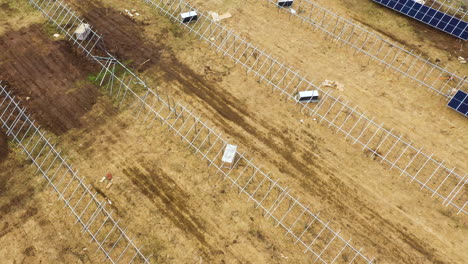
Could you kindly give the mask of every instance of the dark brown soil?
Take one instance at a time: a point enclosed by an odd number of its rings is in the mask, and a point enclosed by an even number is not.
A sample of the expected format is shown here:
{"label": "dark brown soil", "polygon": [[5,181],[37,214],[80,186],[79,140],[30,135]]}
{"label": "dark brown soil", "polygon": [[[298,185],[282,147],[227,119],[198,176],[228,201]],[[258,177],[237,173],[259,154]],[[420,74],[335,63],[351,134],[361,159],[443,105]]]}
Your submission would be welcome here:
{"label": "dark brown soil", "polygon": [[8,3],[2,3],[1,5],[0,3],[0,8],[2,9],[11,12],[9,11],[13,11],[13,10],[9,5]]}
{"label": "dark brown soil", "polygon": [[[83,15],[87,21],[90,21],[94,28],[96,28],[99,33],[104,36],[104,40],[105,46],[108,52],[118,57],[123,61],[127,62],[136,69],[141,72],[155,64],[159,60],[161,53],[166,47],[163,47],[152,44],[145,43],[143,39],[140,36],[138,27],[143,25],[136,22],[128,17],[121,14],[117,11],[113,9],[101,7],[99,4],[87,1],[88,5],[87,9],[88,11]],[[83,4],[80,0],[81,7]]]}
{"label": "dark brown soil", "polygon": [[95,102],[99,91],[86,78],[91,74],[95,73],[99,70],[83,56],[77,53],[66,40],[54,41],[48,32],[45,32],[41,25],[34,25],[19,31],[11,31],[4,35],[0,39],[0,79],[8,82],[12,91],[38,122],[56,134],[61,134],[72,128],[81,126],[80,117],[89,111]]}
{"label": "dark brown soil", "polygon": [[7,158],[8,154],[8,144],[6,135],[2,132],[4,131],[0,131],[0,163]]}
{"label": "dark brown soil", "polygon": [[[204,253],[204,258],[209,258],[217,248],[209,244],[206,240],[205,236],[207,232],[203,222],[198,219],[193,215],[191,207],[190,207],[187,202],[188,195],[178,186],[176,182],[162,171],[151,168],[147,168],[143,171],[135,167],[133,168],[125,169],[124,172],[145,196],[154,201],[156,205],[160,205],[159,210],[163,211],[166,216],[177,226],[182,230],[194,236],[202,246],[202,250]],[[160,200],[162,203],[156,202],[156,200]]]}

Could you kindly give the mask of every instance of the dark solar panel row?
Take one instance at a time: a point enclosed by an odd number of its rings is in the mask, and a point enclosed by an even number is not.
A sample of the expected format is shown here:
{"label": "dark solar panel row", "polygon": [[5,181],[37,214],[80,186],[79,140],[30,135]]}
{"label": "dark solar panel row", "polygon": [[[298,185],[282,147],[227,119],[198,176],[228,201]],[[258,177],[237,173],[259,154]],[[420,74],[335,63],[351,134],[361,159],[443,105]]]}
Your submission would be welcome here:
{"label": "dark solar panel row", "polygon": [[404,14],[434,27],[459,38],[466,40],[468,39],[468,34],[467,29],[468,23],[450,15],[444,13],[435,9],[416,2],[413,0],[373,0],[373,1],[383,5]]}
{"label": "dark solar panel row", "polygon": [[466,116],[468,116],[468,94],[460,90],[459,90],[450,101],[448,104],[449,107],[453,109]]}

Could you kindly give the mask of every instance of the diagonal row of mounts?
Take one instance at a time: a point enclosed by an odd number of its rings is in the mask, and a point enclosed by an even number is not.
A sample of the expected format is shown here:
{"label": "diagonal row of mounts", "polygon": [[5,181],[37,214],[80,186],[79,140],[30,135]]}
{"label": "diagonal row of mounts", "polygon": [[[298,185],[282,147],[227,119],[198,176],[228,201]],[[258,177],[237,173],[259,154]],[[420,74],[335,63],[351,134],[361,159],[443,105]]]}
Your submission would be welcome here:
{"label": "diagonal row of mounts", "polygon": [[95,192],[92,186],[86,184],[84,178],[80,177],[78,173],[56,147],[54,143],[46,135],[26,111],[19,103],[4,84],[0,80],[0,125],[19,147],[36,169],[36,173],[39,173],[58,196],[58,200],[62,201],[65,207],[69,209],[69,214],[76,219],[75,224],[79,224],[82,228],[82,232],[90,236],[90,241],[96,243],[98,247],[96,251],[100,251],[105,255],[103,260],[107,260],[113,263],[150,263],[148,258],[142,253],[141,248],[137,246],[134,240],[113,213],[112,209],[106,208],[107,200]]}
{"label": "diagonal row of mounts", "polygon": [[[230,142],[187,106],[180,101],[176,102],[168,96],[161,96],[157,91],[152,89],[142,80],[123,64],[109,53],[104,56],[94,56],[90,47],[100,46],[101,37],[88,25],[89,32],[86,38],[78,39],[74,33],[74,29],[79,25],[86,24],[66,5],[62,1],[48,0],[39,1],[29,0],[31,4],[40,11],[71,41],[94,61],[102,67],[99,77],[100,84],[105,87],[108,93],[120,107],[127,107],[133,111],[134,116],[149,127],[158,124],[166,126],[186,144],[203,160],[212,168],[231,183],[231,187],[235,187],[239,194],[247,196],[249,201],[253,202],[255,207],[261,210],[265,218],[272,219],[276,226],[283,228],[286,236],[292,237],[294,243],[302,245],[304,252],[310,254],[312,260],[324,263],[339,263],[346,259],[346,263],[371,263],[375,261],[367,257],[362,253],[362,249],[355,248],[341,233],[333,228],[331,222],[323,220],[319,213],[315,214],[296,197],[292,193],[290,189],[281,185],[278,180],[273,178],[252,162],[247,153],[238,153],[234,163],[230,167],[219,161],[223,152]],[[115,68],[124,69],[123,74],[115,73]]]}
{"label": "diagonal row of mounts", "polygon": [[[465,208],[468,198],[466,187],[467,180],[466,173],[453,167],[449,167],[445,163],[434,158],[434,154],[426,154],[422,148],[415,146],[411,140],[398,133],[393,129],[385,128],[383,124],[367,116],[356,107],[352,106],[331,90],[327,90],[314,84],[284,62],[274,57],[265,50],[259,48],[211,18],[208,14],[203,13],[187,3],[179,0],[143,0],[181,26],[191,32],[197,37],[209,43],[218,53],[231,59],[242,66],[247,72],[256,76],[259,82],[263,82],[283,96],[292,101],[305,114],[317,119],[319,123],[324,123],[335,132],[342,135],[353,144],[359,144],[363,151],[371,153],[371,158],[375,158],[410,179],[410,181],[418,184],[421,190],[427,190],[434,196],[440,198],[445,206],[451,205],[460,213],[468,214]],[[311,90],[317,91],[321,94],[321,98],[315,105],[298,99],[298,92]],[[195,12],[198,16],[191,21],[185,21],[180,18],[180,13]],[[310,97],[310,102],[316,101],[314,97]]]}
{"label": "diagonal row of mounts", "polygon": [[[424,58],[423,56],[380,34],[354,20],[345,18],[340,16],[310,0],[294,0],[293,4],[281,9],[293,17],[300,21],[302,26],[308,26],[315,30],[319,30],[332,39],[341,44],[352,48],[356,54],[360,53],[370,57],[375,61],[382,65],[384,69],[390,69],[416,82],[420,86],[425,87],[437,94],[447,98],[451,98],[456,90],[468,91],[466,76],[460,76],[444,67],[440,66],[440,61],[433,62],[428,58]],[[273,0],[267,0],[272,6],[277,7],[277,1]]]}
{"label": "diagonal row of mounts", "polygon": [[[99,76],[101,84],[120,107],[127,107],[134,111],[135,117],[150,127],[158,123],[167,127],[205,161],[234,186],[239,193],[247,196],[262,213],[285,231],[285,235],[292,237],[294,243],[299,243],[314,261],[325,263],[373,263],[374,259],[366,258],[361,249],[356,248],[318,214],[313,213],[297,198],[292,194],[290,189],[281,185],[267,173],[254,164],[248,154],[240,152],[231,167],[219,162],[223,152],[231,143],[187,106],[166,96],[161,96],[108,52],[103,56],[94,56],[95,47],[101,47],[101,37],[70,8],[61,1],[51,0],[29,0],[30,4],[43,13],[72,43],[103,68]],[[460,213],[466,214],[466,175],[456,169],[451,169],[413,145],[410,141],[377,123],[330,92],[316,86],[282,62],[251,44],[183,1],[167,0],[154,1],[144,0],[176,22],[210,44],[217,52],[234,60],[265,83],[293,101],[302,112],[315,117],[326,124],[334,131],[342,134],[354,144],[360,144],[364,150],[371,151],[372,155],[394,168],[434,196],[441,198],[444,205],[453,207]],[[58,166],[54,160],[65,161],[28,117],[3,86],[0,95],[5,98],[0,107],[7,105],[11,112],[1,116],[2,124],[38,168],[73,212],[82,202],[78,199],[75,207],[71,202],[78,190],[86,198],[90,192],[73,170],[69,170],[70,184],[77,182],[70,196],[64,193],[70,189],[60,189],[48,173],[44,174],[43,165],[53,156],[51,168]],[[116,263],[149,262],[146,257],[105,209],[103,204],[93,200],[90,204],[95,204],[98,212],[92,215],[104,215],[103,226],[96,231],[83,226],[111,262]],[[403,65],[408,65],[407,76],[442,95],[452,99],[451,91],[465,89],[465,80],[411,53],[406,53],[405,59],[392,55],[392,63],[384,64],[402,73]],[[311,89],[319,91],[322,97],[316,104],[299,101],[296,93]],[[41,150],[33,149],[24,139],[30,140],[31,134],[23,130],[23,125],[27,122],[36,129]],[[449,75],[450,81],[427,84],[427,79],[435,73],[441,76]],[[82,39],[75,34],[74,29],[85,24],[88,35]],[[196,12],[197,20],[180,19],[180,13]],[[417,74],[409,73],[420,61],[424,62]],[[358,51],[365,53],[363,47],[372,42],[365,41]],[[116,74],[115,67],[125,69],[123,74]],[[396,50],[392,48],[382,60],[386,62],[387,55]],[[388,45],[384,43],[379,50],[383,50]],[[396,67],[394,61],[401,62],[400,66]],[[346,32],[343,28],[338,39]],[[19,133],[26,133],[22,140]],[[98,238],[101,232],[107,235]],[[77,217],[79,223],[86,222]],[[399,54],[406,50],[400,48]],[[379,45],[376,39],[373,45]]]}

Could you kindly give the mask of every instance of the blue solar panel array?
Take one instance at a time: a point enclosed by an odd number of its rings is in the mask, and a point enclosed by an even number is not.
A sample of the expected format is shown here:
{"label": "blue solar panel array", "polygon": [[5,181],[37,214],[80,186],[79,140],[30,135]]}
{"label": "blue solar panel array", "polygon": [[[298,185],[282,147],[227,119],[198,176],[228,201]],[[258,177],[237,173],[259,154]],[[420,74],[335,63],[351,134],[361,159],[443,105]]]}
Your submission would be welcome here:
{"label": "blue solar panel array", "polygon": [[468,116],[468,94],[460,90],[459,90],[450,101],[448,104],[449,107],[466,116]]}
{"label": "blue solar panel array", "polygon": [[434,27],[461,39],[466,40],[468,39],[468,34],[467,29],[468,23],[453,16],[446,14],[435,9],[422,4],[418,3],[413,0],[373,0],[373,1],[383,5],[404,14]]}

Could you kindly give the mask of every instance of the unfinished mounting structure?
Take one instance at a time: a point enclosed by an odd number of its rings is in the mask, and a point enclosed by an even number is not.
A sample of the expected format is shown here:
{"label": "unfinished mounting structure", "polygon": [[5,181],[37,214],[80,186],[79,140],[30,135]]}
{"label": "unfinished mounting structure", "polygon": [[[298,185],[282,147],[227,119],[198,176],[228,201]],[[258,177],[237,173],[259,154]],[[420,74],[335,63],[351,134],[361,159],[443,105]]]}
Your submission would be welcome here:
{"label": "unfinished mounting structure", "polygon": [[468,40],[468,23],[463,20],[464,17],[458,17],[445,12],[452,11],[449,9],[444,12],[443,7],[447,7],[446,6],[436,1],[414,0],[373,0],[373,1],[393,10],[412,18],[460,39],[464,41]]}
{"label": "unfinished mounting structure", "polygon": [[64,201],[64,207],[68,208],[75,219],[82,227],[82,232],[88,234],[98,246],[96,251],[102,251],[105,256],[103,260],[107,260],[113,263],[150,263],[149,258],[145,256],[132,238],[128,235],[126,230],[113,215],[113,211],[106,208],[108,202],[94,191],[90,185],[85,184],[84,179],[78,176],[78,170],[73,169],[71,164],[61,155],[61,151],[57,150],[55,145],[35,123],[26,112],[26,109],[21,107],[14,97],[0,81],[0,120],[1,128],[6,129],[6,135],[12,137],[14,142],[18,144],[28,160],[37,168],[36,172],[41,174],[42,176],[58,195],[58,200]]}
{"label": "unfinished mounting structure", "polygon": [[275,180],[259,166],[255,165],[245,152],[241,153],[232,153],[232,159],[227,158],[223,160],[223,155],[231,142],[223,138],[222,133],[217,132],[205,121],[186,105],[179,101],[175,102],[170,98],[166,99],[153,90],[147,88],[146,92],[142,91],[142,80],[127,69],[122,77],[115,74],[114,69],[117,64],[118,68],[126,67],[114,58],[108,62],[99,75],[101,85],[105,85],[109,94],[120,107],[127,106],[133,110],[133,115],[149,128],[156,123],[166,126],[187,145],[195,154],[199,154],[200,158],[208,162],[208,167],[212,167],[222,176],[230,182],[231,188],[235,187],[239,194],[243,194],[261,210],[264,217],[273,219],[275,224],[285,230],[285,236],[291,235],[295,244],[299,243],[305,248],[304,253],[310,253],[313,260],[323,263],[333,263],[340,259],[350,260],[349,263],[373,263],[373,259],[368,258],[359,250],[351,245],[349,240],[345,240],[339,231],[335,231],[330,222],[322,219],[319,214],[315,214],[297,198],[292,194],[290,189],[279,184],[279,180]]}
{"label": "unfinished mounting structure", "polygon": [[[431,62],[429,58],[425,59],[421,54],[415,54],[413,50],[409,50],[400,44],[374,32],[366,26],[360,24],[356,21],[344,18],[322,7],[315,2],[308,0],[295,0],[293,7],[295,12],[285,8],[281,9],[291,16],[295,17],[303,24],[319,30],[338,43],[346,45],[355,50],[354,54],[361,53],[366,55],[383,65],[384,70],[391,69],[416,82],[420,86],[426,87],[435,93],[448,99],[453,96],[453,90],[459,90],[468,91],[466,76],[458,76],[457,74],[439,66],[440,62]],[[275,0],[266,0],[270,3],[276,5]]]}
{"label": "unfinished mounting structure", "polygon": [[425,4],[429,5],[436,8],[444,13],[460,18],[465,21],[466,21],[467,16],[468,6],[467,8],[468,2],[465,0],[456,0],[458,1],[452,0],[424,0]]}
{"label": "unfinished mounting structure", "polygon": [[[423,152],[423,148],[418,148],[409,140],[378,123],[344,101],[339,96],[335,96],[331,90],[327,91],[315,85],[283,62],[279,61],[233,32],[212,19],[209,15],[202,12],[185,2],[178,0],[143,0],[174,21],[208,43],[219,53],[230,58],[245,68],[248,73],[252,72],[258,78],[259,82],[263,81],[268,85],[296,103],[304,114],[316,117],[320,123],[325,121],[334,132],[341,133],[354,144],[362,145],[362,150],[370,152],[372,158],[380,159],[380,163],[387,163],[390,169],[397,169],[400,173],[419,185],[421,190],[427,190],[434,196],[440,198],[445,206],[451,205],[460,213],[468,214],[465,208],[468,201],[468,193],[466,189],[467,178],[464,172],[450,167],[435,159],[433,154],[427,154]],[[296,98],[297,91],[308,91],[317,90],[322,96],[318,104],[310,104],[298,102]],[[189,10],[196,10],[199,17],[196,22],[188,24],[179,23],[178,15]]]}
{"label": "unfinished mounting structure", "polygon": [[[324,263],[334,263],[339,261],[349,263],[373,263],[374,259],[370,259],[363,254],[361,249],[357,249],[350,244],[350,240],[344,239],[340,232],[331,227],[330,221],[324,221],[319,214],[314,214],[295,197],[291,193],[290,189],[282,186],[252,162],[245,153],[236,153],[233,165],[228,168],[221,163],[221,155],[230,142],[223,138],[221,133],[217,132],[185,105],[180,102],[175,103],[171,98],[159,95],[157,91],[152,90],[137,76],[128,68],[109,53],[104,57],[95,56],[89,51],[83,51],[103,68],[98,76],[101,84],[120,107],[128,107],[133,110],[135,118],[139,118],[144,124],[150,127],[157,123],[166,126],[204,160],[208,161],[208,166],[216,169],[216,174],[220,174],[231,183],[231,187],[236,187],[240,195],[244,194],[254,203],[256,208],[260,208],[265,218],[272,218],[276,225],[282,227],[285,231],[285,236],[290,235],[295,243],[299,243],[305,248],[304,252],[311,254],[312,260]],[[61,21],[77,20],[83,23],[66,5],[61,2],[50,0],[36,1],[30,0],[31,4],[42,12],[57,28],[80,48],[85,47],[82,43],[76,40],[73,34],[73,28],[68,26]],[[95,32],[91,30],[91,39],[101,39]],[[116,67],[124,70],[122,75],[115,73]],[[178,22],[183,23],[179,18],[180,12],[177,16]],[[49,8],[44,10],[45,2]]]}

